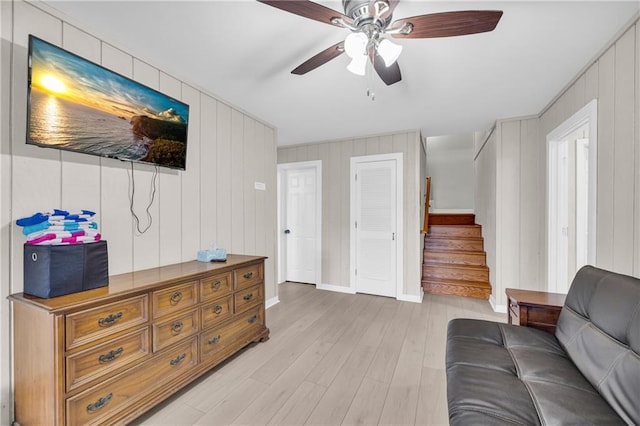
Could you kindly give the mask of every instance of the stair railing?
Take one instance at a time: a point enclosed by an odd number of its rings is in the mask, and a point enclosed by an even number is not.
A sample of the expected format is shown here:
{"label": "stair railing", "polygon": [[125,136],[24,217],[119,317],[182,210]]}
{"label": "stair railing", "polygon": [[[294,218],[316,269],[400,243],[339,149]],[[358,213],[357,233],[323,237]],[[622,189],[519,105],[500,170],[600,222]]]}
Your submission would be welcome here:
{"label": "stair railing", "polygon": [[422,233],[426,234],[428,233],[429,211],[430,192],[431,182],[431,178],[430,176],[426,178],[426,195],[425,200],[424,217],[423,224]]}

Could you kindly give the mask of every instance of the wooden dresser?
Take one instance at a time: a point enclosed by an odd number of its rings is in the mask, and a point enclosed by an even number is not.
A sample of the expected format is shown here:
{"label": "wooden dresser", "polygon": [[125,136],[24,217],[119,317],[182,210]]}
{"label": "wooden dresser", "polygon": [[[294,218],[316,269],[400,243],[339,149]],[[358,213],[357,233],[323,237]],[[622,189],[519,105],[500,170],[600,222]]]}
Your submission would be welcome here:
{"label": "wooden dresser", "polygon": [[229,255],[226,263],[204,263],[193,261],[110,277],[110,286],[50,299],[41,299],[20,293],[9,296],[13,303],[15,408],[16,420],[20,425],[72,425],[123,424],[135,418],[250,343],[267,340],[270,334],[265,322],[264,275],[264,257]]}

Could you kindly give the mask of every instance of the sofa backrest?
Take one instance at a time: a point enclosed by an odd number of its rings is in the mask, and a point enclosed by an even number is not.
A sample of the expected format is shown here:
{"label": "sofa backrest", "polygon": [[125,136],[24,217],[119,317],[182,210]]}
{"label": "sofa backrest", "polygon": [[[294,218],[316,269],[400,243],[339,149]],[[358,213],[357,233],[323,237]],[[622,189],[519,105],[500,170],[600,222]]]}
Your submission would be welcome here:
{"label": "sofa backrest", "polygon": [[640,424],[640,280],[632,277],[607,271],[586,265],[577,272],[569,291],[557,325],[556,336],[576,366],[611,406],[628,424]]}

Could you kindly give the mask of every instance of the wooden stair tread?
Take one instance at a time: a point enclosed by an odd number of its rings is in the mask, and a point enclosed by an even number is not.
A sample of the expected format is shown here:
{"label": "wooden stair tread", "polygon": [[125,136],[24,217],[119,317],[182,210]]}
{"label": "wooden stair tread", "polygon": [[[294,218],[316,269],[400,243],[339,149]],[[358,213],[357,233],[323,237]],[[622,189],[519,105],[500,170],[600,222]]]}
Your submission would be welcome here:
{"label": "wooden stair tread", "polygon": [[457,228],[481,228],[481,225],[475,224],[462,224],[458,225],[454,224],[430,224],[429,227],[446,228],[450,227]]}
{"label": "wooden stair tread", "polygon": [[430,215],[430,226],[424,240],[422,275],[421,284],[426,293],[450,295],[486,299],[490,296],[492,289],[489,279],[489,269],[486,263],[486,253],[484,249],[484,240],[482,236],[482,226],[475,223],[475,216],[468,214],[458,217],[450,214],[434,218]]}
{"label": "wooden stair tread", "polygon": [[460,264],[436,263],[438,264],[428,265],[423,264],[423,268],[424,266],[431,267],[429,266],[445,269],[460,269],[475,270],[484,271],[489,268],[485,265],[476,265]]}
{"label": "wooden stair tread", "polygon": [[484,255],[485,253],[484,251],[480,250],[454,250],[456,249],[449,250],[437,248],[438,249],[425,249],[422,251],[430,253],[436,253],[452,255]]}
{"label": "wooden stair tread", "polygon": [[456,280],[452,279],[442,279],[430,278],[426,278],[422,280],[422,284],[435,284],[456,286],[467,287],[472,287],[492,289],[490,283],[483,281]]}
{"label": "wooden stair tread", "polygon": [[484,237],[463,236],[459,236],[455,235],[451,236],[447,235],[431,235],[427,234],[426,237],[427,240],[452,240],[450,239],[457,240],[469,240],[482,241]]}

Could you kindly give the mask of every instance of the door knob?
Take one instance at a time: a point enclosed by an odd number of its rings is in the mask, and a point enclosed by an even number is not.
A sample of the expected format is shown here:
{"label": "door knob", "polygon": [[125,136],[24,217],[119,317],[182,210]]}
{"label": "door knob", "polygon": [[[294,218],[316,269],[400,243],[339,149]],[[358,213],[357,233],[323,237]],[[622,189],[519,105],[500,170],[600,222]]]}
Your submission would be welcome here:
{"label": "door knob", "polygon": [[285,229],[284,232],[286,234],[290,234],[291,231],[289,229]]}

